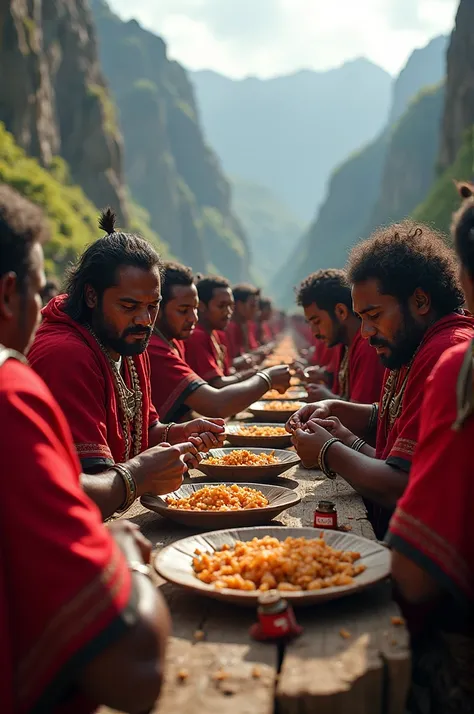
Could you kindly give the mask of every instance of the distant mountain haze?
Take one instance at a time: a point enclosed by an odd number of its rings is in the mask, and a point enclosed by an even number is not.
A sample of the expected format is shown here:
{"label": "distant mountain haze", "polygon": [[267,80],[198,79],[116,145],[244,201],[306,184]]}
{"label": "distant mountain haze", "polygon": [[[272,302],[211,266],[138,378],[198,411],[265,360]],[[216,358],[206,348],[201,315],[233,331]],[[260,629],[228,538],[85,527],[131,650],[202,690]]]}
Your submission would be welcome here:
{"label": "distant mountain haze", "polygon": [[390,108],[392,80],[389,74],[366,59],[356,59],[339,68],[324,72],[303,70],[292,75],[266,80],[255,79],[232,80],[211,71],[190,72],[206,136],[220,158],[226,173],[266,187],[282,198],[293,214],[304,223],[310,220],[322,199],[329,174],[342,161],[356,149],[375,137],[386,123]]}
{"label": "distant mountain haze", "polygon": [[250,256],[254,277],[263,288],[271,285],[271,281],[275,274],[288,258],[292,251],[303,230],[303,224],[292,213],[282,199],[267,188],[237,177],[231,177],[232,199],[233,208],[242,223],[249,242]]}
{"label": "distant mountain haze", "polygon": [[343,267],[352,246],[359,240],[368,236],[377,225],[398,220],[410,214],[426,196],[435,177],[444,94],[442,83],[445,73],[445,55],[447,39],[443,36],[432,41],[424,48],[413,53],[394,84],[390,120],[378,137],[354,153],[334,171],[330,178],[325,199],[311,224],[298,243],[287,268],[281,270],[275,281],[275,294],[281,305],[290,306],[294,303],[293,287],[309,273],[321,268]]}

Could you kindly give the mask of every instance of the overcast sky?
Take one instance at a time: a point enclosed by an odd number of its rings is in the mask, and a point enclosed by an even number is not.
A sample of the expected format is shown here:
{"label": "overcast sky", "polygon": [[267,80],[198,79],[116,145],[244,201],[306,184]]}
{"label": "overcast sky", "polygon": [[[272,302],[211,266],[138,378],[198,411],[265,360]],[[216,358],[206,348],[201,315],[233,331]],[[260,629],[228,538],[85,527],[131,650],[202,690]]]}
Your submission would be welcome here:
{"label": "overcast sky", "polygon": [[163,36],[169,46],[169,55],[191,69],[209,68],[232,77],[253,75],[264,77],[290,73],[301,68],[324,69],[340,65],[343,61],[364,55],[393,74],[399,71],[414,48],[423,46],[435,35],[450,32],[453,26],[458,0],[132,0],[109,0],[113,9],[124,19],[135,18],[145,27]]}

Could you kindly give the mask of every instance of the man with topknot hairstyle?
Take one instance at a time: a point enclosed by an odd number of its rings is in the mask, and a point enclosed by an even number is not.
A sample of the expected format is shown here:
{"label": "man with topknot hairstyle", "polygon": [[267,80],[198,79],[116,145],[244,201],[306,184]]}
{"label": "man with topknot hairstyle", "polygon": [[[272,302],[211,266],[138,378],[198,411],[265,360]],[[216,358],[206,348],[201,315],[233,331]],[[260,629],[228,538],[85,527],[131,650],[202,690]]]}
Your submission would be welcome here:
{"label": "man with topknot hairstyle", "polygon": [[106,235],[90,245],[68,272],[64,294],[52,299],[43,311],[43,321],[30,352],[31,364],[47,383],[68,418],[84,474],[83,484],[89,494],[99,505],[105,518],[130,504],[132,499],[148,492],[165,494],[173,491],[181,484],[184,467],[183,458],[196,466],[198,449],[206,449],[223,443],[223,421],[196,420],[171,428],[161,424],[151,399],[149,358],[146,349],[152,333],[161,300],[161,260],[152,245],[139,236],[116,231],[114,213],[109,209],[101,214],[99,225]]}

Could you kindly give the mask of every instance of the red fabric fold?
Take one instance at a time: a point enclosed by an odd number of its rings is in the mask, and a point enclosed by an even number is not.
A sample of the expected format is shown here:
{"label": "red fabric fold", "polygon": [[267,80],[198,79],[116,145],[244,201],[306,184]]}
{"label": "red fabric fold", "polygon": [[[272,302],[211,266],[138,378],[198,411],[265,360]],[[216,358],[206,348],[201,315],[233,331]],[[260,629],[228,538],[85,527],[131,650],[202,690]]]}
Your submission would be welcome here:
{"label": "red fabric fold", "polygon": [[[349,385],[348,392],[350,401],[363,404],[372,404],[379,401],[385,370],[374,348],[370,346],[369,342],[362,337],[359,330],[349,348],[349,360],[348,373]],[[334,365],[334,379],[333,392],[342,397],[342,387],[339,383],[339,372],[345,348],[341,345],[334,350],[337,356]]]}
{"label": "red fabric fold", "polygon": [[[79,458],[87,463],[89,459],[116,463],[125,461],[125,441],[122,429],[122,414],[117,396],[110,364],[92,335],[86,328],[69,317],[64,310],[66,296],[62,295],[52,299],[43,310],[43,321],[38,331],[28,356],[31,365],[46,382],[67,417]],[[141,450],[148,448],[148,430],[158,419],[158,415],[151,401],[150,374],[150,361],[146,352],[133,357],[143,396],[143,425],[141,443]],[[127,387],[131,387],[131,377],[126,368],[124,376]]]}

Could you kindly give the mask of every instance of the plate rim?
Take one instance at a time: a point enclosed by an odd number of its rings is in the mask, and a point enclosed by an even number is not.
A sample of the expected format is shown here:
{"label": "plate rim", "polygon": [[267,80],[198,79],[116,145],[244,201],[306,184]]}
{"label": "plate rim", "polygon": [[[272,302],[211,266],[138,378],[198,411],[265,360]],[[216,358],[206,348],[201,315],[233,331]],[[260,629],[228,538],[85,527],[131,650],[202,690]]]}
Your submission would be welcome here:
{"label": "plate rim", "polygon": [[[289,531],[300,531],[300,536],[293,535],[292,537],[305,537],[306,533],[318,534],[322,532],[331,534],[335,533],[372,544],[374,549],[362,557],[369,557],[377,553],[386,553],[387,559],[385,566],[386,572],[381,576],[359,585],[355,583],[343,586],[334,586],[318,591],[304,591],[284,592],[283,597],[296,605],[311,600],[314,604],[319,599],[323,602],[354,593],[360,592],[390,577],[390,551],[376,540],[372,540],[356,534],[306,526],[297,527],[289,526],[272,526],[276,532],[271,535],[278,538],[277,533],[281,534],[283,540],[290,535],[283,536]],[[176,547],[179,543],[196,537],[196,535],[189,535],[166,546],[154,555],[153,566],[158,575],[168,582],[192,592],[233,604],[238,603],[252,605],[256,602],[257,591],[244,591],[227,588],[217,589],[200,581],[196,577],[196,587],[188,583],[182,583],[168,578],[159,567],[159,562],[164,553]],[[261,532],[268,531],[271,525],[264,526],[248,526],[223,529],[217,529],[198,534],[202,539],[224,532],[241,531],[257,531]],[[316,592],[322,594],[317,596]]]}

